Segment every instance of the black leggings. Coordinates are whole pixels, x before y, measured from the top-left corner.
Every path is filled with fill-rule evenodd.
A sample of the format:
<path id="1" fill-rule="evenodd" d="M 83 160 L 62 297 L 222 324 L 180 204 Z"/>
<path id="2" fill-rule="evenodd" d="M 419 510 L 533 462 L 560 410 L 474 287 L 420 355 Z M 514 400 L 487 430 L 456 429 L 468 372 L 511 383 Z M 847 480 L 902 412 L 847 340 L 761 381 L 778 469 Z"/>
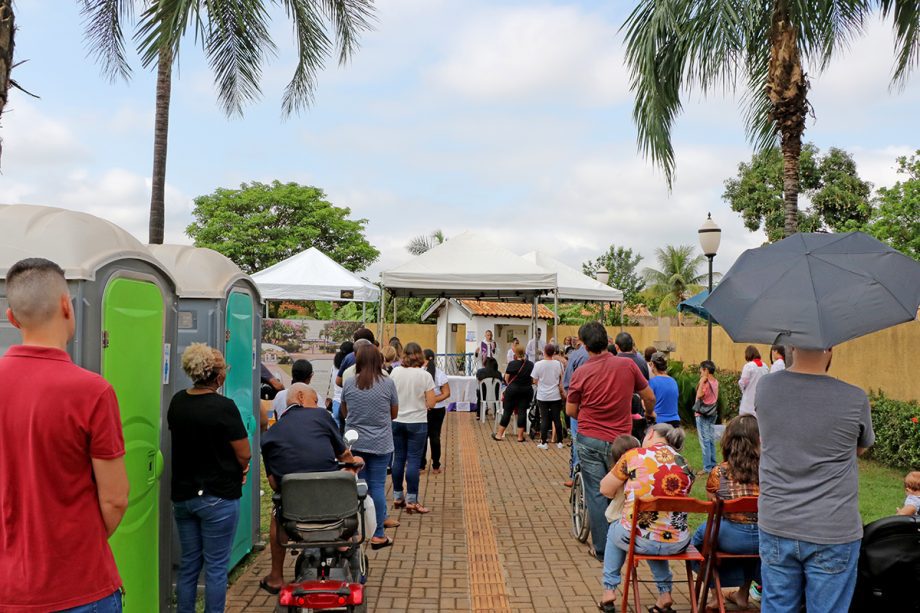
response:
<path id="1" fill-rule="evenodd" d="M 536 400 L 539 411 L 541 422 L 541 442 L 545 444 L 548 442 L 551 425 L 555 426 L 559 439 L 561 443 L 563 433 L 561 421 L 562 400 L 544 401 Z"/>
<path id="2" fill-rule="evenodd" d="M 507 428 L 511 419 L 512 413 L 517 409 L 517 427 L 522 429 L 526 427 L 527 414 L 533 395 L 533 389 L 529 386 L 508 386 L 504 392 L 503 409 L 503 414 L 499 424 L 503 428 Z"/>
<path id="3" fill-rule="evenodd" d="M 441 432 L 446 413 L 446 408 L 435 408 L 429 410 L 427 414 L 428 430 L 428 439 L 430 447 L 431 459 L 431 464 L 433 468 L 438 469 L 441 465 Z M 422 462 L 423 469 L 425 465 L 425 458 L 423 455 Z"/>

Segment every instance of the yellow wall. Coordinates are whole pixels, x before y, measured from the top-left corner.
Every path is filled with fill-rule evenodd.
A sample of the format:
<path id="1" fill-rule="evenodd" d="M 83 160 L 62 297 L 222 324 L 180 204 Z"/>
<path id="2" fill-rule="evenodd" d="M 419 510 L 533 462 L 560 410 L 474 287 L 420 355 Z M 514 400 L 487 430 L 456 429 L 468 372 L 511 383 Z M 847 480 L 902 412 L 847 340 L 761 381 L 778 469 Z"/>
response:
<path id="1" fill-rule="evenodd" d="M 394 335 L 398 336 L 404 346 L 410 342 L 416 342 L 424 349 L 428 348 L 435 349 L 437 346 L 437 342 L 436 326 L 429 324 L 400 324 L 397 326 L 394 334 L 394 327 L 392 323 L 386 323 L 384 327 L 384 333 L 381 342 L 385 343 Z M 368 323 L 367 326 L 376 334 L 378 327 L 376 323 Z"/>
<path id="2" fill-rule="evenodd" d="M 915 376 L 918 369 L 916 356 L 920 345 L 920 321 L 913 321 L 853 340 L 836 347 L 830 374 L 866 390 L 881 390 L 889 397 L 901 400 L 920 400 L 920 376 Z M 670 342 L 676 347 L 670 358 L 687 364 L 696 364 L 706 359 L 707 341 L 707 330 L 705 326 L 683 327 L 671 326 L 670 331 Z M 746 344 L 733 343 L 721 327 L 715 326 L 713 330 L 713 360 L 720 370 L 740 371 L 744 363 L 744 351 Z M 659 340 L 658 327 L 626 327 L 640 352 Z M 567 335 L 577 335 L 578 326 L 560 325 L 558 331 L 548 333 L 560 342 Z M 769 345 L 757 345 L 763 357 L 768 360 Z M 608 326 L 608 333 L 614 338 L 621 328 Z"/>

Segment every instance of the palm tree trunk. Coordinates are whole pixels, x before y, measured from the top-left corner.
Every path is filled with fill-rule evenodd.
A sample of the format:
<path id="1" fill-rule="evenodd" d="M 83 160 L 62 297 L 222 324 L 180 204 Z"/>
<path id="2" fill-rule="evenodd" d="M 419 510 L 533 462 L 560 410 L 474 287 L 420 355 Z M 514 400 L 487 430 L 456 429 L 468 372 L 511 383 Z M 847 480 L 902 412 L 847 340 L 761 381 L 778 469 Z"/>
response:
<path id="1" fill-rule="evenodd" d="M 0 116 L 1 118 L 7 102 L 10 83 L 10 76 L 13 60 L 15 27 L 12 0 L 0 0 Z M 0 152 L 2 152 L 2 146 L 0 146 Z"/>
<path id="2" fill-rule="evenodd" d="M 789 20 L 787 0 L 775 0 L 770 36 L 771 52 L 768 70 L 767 93 L 772 104 L 771 117 L 775 123 L 781 136 L 781 147 L 784 163 L 784 235 L 788 236 L 798 231 L 799 159 L 808 106 L 807 96 L 808 84 L 802 65 L 795 26 Z"/>
<path id="3" fill-rule="evenodd" d="M 164 239 L 165 211 L 165 189 L 169 112 L 171 96 L 171 73 L 173 57 L 172 49 L 162 49 L 159 54 L 157 75 L 152 184 L 149 224 L 149 244 L 162 244 Z"/>

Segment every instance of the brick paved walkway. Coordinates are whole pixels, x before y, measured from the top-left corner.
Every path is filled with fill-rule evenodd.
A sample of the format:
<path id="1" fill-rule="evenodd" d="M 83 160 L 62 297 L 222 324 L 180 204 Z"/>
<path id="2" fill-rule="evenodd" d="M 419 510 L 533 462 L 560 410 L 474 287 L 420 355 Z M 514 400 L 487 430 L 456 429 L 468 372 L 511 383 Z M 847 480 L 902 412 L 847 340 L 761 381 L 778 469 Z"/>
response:
<path id="1" fill-rule="evenodd" d="M 600 591 L 601 564 L 588 556 L 586 547 L 571 537 L 568 490 L 559 485 L 568 475 L 569 448 L 540 450 L 532 443 L 518 444 L 511 436 L 501 443 L 490 440 L 491 430 L 466 413 L 449 413 L 443 429 L 444 453 L 442 474 L 423 473 L 420 486 L 420 500 L 433 511 L 426 516 L 410 515 L 390 509 L 390 516 L 399 519 L 401 527 L 387 531 L 396 541 L 391 548 L 368 552 L 371 567 L 367 590 L 371 610 L 380 612 L 527 611 L 595 611 Z M 258 589 L 258 580 L 269 572 L 269 553 L 267 548 L 229 590 L 228 610 L 232 612 L 272 613 L 277 598 Z M 676 610 L 689 611 L 686 586 L 679 582 L 684 573 L 674 566 Z M 643 584 L 643 603 L 654 604 L 653 585 Z M 290 578 L 294 558 L 288 559 L 286 578 Z M 641 576 L 648 579 L 647 566 Z"/>

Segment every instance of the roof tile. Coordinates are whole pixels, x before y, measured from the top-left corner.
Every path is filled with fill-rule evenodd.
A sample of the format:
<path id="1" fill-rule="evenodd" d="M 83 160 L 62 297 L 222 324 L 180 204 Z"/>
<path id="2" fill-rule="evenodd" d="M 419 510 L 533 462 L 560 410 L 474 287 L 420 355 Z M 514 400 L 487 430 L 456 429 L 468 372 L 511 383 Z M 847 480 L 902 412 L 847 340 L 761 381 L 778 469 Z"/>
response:
<path id="1" fill-rule="evenodd" d="M 484 316 L 525 318 L 528 319 L 532 316 L 532 305 L 525 303 L 512 303 L 469 300 L 460 300 L 464 307 L 470 311 L 473 315 Z M 538 307 L 538 319 L 554 319 L 554 313 L 541 303 Z"/>

